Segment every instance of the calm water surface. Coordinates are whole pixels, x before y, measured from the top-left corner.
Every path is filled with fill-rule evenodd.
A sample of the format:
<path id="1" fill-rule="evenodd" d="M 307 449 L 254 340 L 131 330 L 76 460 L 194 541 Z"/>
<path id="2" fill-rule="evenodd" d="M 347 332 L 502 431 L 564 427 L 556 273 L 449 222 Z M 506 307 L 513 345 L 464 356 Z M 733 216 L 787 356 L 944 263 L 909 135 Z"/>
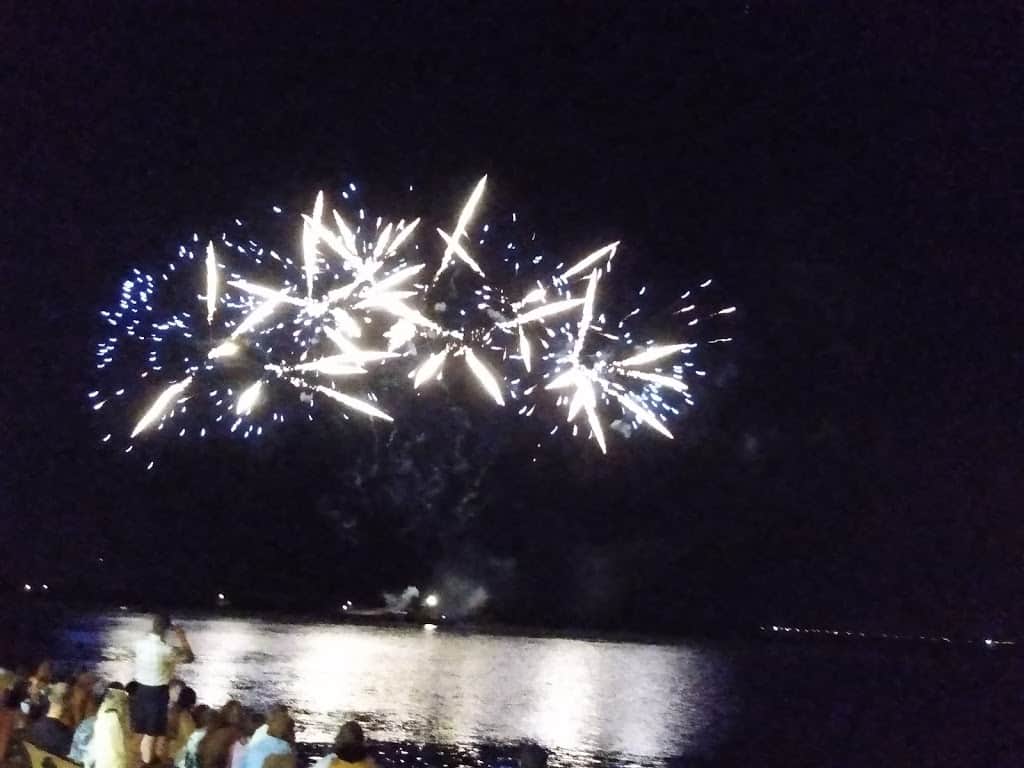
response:
<path id="1" fill-rule="evenodd" d="M 232 697 L 255 707 L 282 700 L 295 711 L 299 741 L 329 742 L 344 719 L 358 717 L 373 738 L 391 742 L 416 741 L 446 744 L 511 743 L 530 738 L 553 750 L 554 764 L 577 765 L 608 760 L 663 766 L 667 757 L 707 754 L 727 736 L 733 706 L 730 662 L 725 654 L 699 645 L 664 645 L 453 633 L 413 627 L 374 627 L 219 618 L 183 622 L 198 660 L 180 671 L 203 702 L 220 703 Z M 99 673 L 109 679 L 128 680 L 132 678 L 131 646 L 148 629 L 145 616 L 119 615 L 82 620 L 67 630 L 68 655 L 99 660 Z"/>
<path id="2" fill-rule="evenodd" d="M 427 631 L 419 627 L 395 628 L 210 618 L 184 621 L 199 660 L 181 671 L 206 703 L 221 703 L 231 696 L 256 707 L 283 700 L 295 711 L 300 742 L 329 743 L 339 722 L 355 716 L 380 745 L 384 768 L 502 765 L 509 746 L 526 738 L 551 749 L 555 766 L 825 765 L 1024 766 L 1024 654 L 979 648 L 940 648 L 909 644 L 773 642 L 758 638 L 730 647 L 691 643 L 664 645 Z M 131 679 L 130 647 L 148 626 L 145 617 L 117 614 L 84 618 L 54 617 L 50 627 L 60 638 L 54 655 L 69 662 L 96 664 L 108 679 Z"/>

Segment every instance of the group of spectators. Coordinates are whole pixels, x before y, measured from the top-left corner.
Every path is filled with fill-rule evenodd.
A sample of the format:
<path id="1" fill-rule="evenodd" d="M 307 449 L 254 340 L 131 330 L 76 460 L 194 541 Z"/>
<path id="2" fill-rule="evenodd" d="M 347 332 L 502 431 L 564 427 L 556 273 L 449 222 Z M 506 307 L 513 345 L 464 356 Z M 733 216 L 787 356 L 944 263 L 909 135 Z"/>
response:
<path id="1" fill-rule="evenodd" d="M 49 754 L 81 763 L 86 768 L 135 768 L 139 765 L 184 768 L 296 768 L 294 721 L 285 705 L 273 705 L 265 714 L 247 709 L 234 699 L 217 708 L 197 703 L 196 692 L 174 676 L 176 665 L 195 659 L 183 630 L 171 624 L 167 615 L 156 615 L 149 633 L 135 645 L 135 678 L 129 684 L 102 683 L 90 672 L 80 673 L 67 680 L 55 680 L 51 662 L 43 661 L 32 674 L 0 672 L 0 762 L 5 757 L 13 731 L 20 731 L 24 740 Z M 316 768 L 374 768 L 361 727 L 353 720 L 341 726 L 332 752 L 320 760 Z"/>
<path id="2" fill-rule="evenodd" d="M 122 745 L 128 709 L 128 691 L 119 682 L 103 686 L 92 673 L 84 672 L 62 681 L 54 679 L 52 664 L 44 660 L 31 675 L 21 671 L 11 673 L 0 670 L 0 760 L 6 755 L 12 735 L 20 730 L 27 740 L 47 752 L 83 762 L 86 746 L 101 754 L 108 754 Z"/>
<path id="3" fill-rule="evenodd" d="M 175 676 L 177 665 L 195 660 L 184 630 L 173 625 L 165 614 L 154 615 L 149 633 L 134 646 L 135 678 L 127 684 L 101 682 L 91 672 L 83 672 L 65 680 L 55 680 L 51 662 L 42 662 L 32 674 L 0 672 L 0 764 L 4 760 L 12 733 L 19 730 L 27 742 L 52 755 L 72 760 L 89 768 L 205 768 L 296 768 L 294 722 L 287 707 L 278 703 L 262 713 L 246 708 L 233 699 L 218 707 L 197 704 L 196 692 Z M 314 768 L 375 768 L 361 726 L 353 720 L 340 726 L 332 751 L 319 760 Z M 529 744 L 520 755 L 519 765 L 525 768 L 541 768 L 547 764 L 545 752 Z"/>

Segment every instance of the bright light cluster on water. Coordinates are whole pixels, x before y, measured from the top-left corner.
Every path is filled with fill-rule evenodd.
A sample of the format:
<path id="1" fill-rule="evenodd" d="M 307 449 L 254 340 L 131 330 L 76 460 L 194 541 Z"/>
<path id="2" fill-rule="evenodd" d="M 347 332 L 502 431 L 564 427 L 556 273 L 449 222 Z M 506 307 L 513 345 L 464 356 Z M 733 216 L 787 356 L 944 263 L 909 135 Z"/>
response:
<path id="1" fill-rule="evenodd" d="M 113 414 L 100 439 L 130 453 L 142 441 L 223 433 L 250 439 L 289 419 L 314 419 L 324 408 L 339 409 L 346 416 L 389 422 L 394 418 L 383 400 L 399 388 L 425 397 L 447 377 L 465 377 L 483 399 L 520 416 L 551 419 L 550 435 L 564 426 L 607 451 L 609 429 L 626 437 L 643 428 L 669 439 L 681 408 L 694 405 L 690 378 L 706 375 L 692 358 L 698 345 L 732 341 L 727 334 L 698 343 L 694 326 L 705 320 L 734 313 L 728 305 L 699 315 L 697 297 L 712 281 L 678 295 L 672 307 L 659 309 L 665 327 L 642 337 L 631 330 L 645 321 L 644 286 L 628 313 L 612 318 L 602 310 L 603 298 L 623 291 L 610 277 L 620 242 L 611 242 L 546 269 L 542 252 L 530 253 L 534 237 L 507 241 L 482 216 L 487 176 L 479 180 L 454 216 L 429 225 L 420 217 L 395 221 L 371 217 L 354 203 L 356 187 L 350 184 L 330 211 L 323 191 L 317 194 L 311 210 L 296 217 L 296 253 L 280 253 L 252 238 L 244 221 L 215 239 L 192 238 L 162 270 L 135 270 L 122 284 L 118 304 L 101 312 L 108 334 L 95 348 L 100 385 L 87 394 L 91 408 Z"/>

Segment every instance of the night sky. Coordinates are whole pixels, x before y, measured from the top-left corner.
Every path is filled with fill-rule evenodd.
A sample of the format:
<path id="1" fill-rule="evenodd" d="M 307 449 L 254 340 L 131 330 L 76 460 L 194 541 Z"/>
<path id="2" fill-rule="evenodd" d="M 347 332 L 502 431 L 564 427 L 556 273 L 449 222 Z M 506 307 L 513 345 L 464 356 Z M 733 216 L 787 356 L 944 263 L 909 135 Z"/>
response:
<path id="1" fill-rule="evenodd" d="M 675 631 L 789 621 L 864 629 L 1013 634 L 1022 629 L 1022 407 L 1019 301 L 1022 247 L 1021 12 L 938 12 L 936 3 L 880 3 L 875 10 L 754 3 L 662 4 L 348 4 L 265 11 L 238 3 L 206 8 L 149 3 L 108 13 L 84 6 L 43 12 L 34 3 L 4 12 L 3 125 L 4 263 L 0 587 L 47 581 L 63 598 L 206 605 L 222 589 L 241 607 L 318 608 L 414 584 L 489 591 L 489 618 L 540 625 Z M 591 443 L 553 440 L 538 451 L 521 423 L 479 403 L 435 401 L 413 411 L 389 447 L 386 428 L 324 423 L 253 445 L 217 440 L 169 447 L 156 472 L 101 448 L 87 399 L 101 308 L 111 302 L 127 269 L 164 263 L 183 239 L 275 202 L 307 207 L 317 189 L 355 180 L 382 197 L 415 183 L 434 212 L 454 210 L 482 172 L 504 205 L 516 207 L 555 252 L 623 239 L 616 280 L 689 286 L 712 275 L 734 315 L 735 343 L 702 358 L 712 375 L 673 443 L 642 435 L 613 441 L 607 458 Z"/>

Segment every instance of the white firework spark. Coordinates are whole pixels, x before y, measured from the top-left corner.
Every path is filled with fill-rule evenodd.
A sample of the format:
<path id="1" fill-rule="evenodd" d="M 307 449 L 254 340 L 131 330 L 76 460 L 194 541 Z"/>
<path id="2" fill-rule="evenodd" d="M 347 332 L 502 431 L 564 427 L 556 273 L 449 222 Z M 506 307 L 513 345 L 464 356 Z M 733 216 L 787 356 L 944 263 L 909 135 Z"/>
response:
<path id="1" fill-rule="evenodd" d="M 504 406 L 504 401 L 502 394 L 502 389 L 497 380 L 488 368 L 477 356 L 471 346 L 464 348 L 464 355 L 469 368 L 485 390 L 495 401 L 499 405 Z"/>
<path id="2" fill-rule="evenodd" d="M 453 234 L 450 236 L 438 227 L 437 233 L 445 240 L 447 247 L 434 279 L 436 281 L 441 274 L 451 265 L 453 255 L 457 256 L 471 267 L 474 271 L 483 276 L 483 272 L 476 262 L 460 244 L 460 240 L 466 233 L 466 228 L 472 218 L 483 193 L 486 184 L 487 176 L 485 175 L 478 182 L 460 213 Z"/>
<path id="3" fill-rule="evenodd" d="M 236 414 L 241 415 L 248 415 L 258 402 L 263 385 L 263 381 L 257 381 L 242 392 L 236 403 Z"/>
<path id="4" fill-rule="evenodd" d="M 179 382 L 171 384 L 160 394 L 156 400 L 138 421 L 131 433 L 131 437 L 135 437 L 160 419 L 171 405 L 174 400 L 188 388 L 192 381 L 192 377 L 190 376 Z"/>
<path id="5" fill-rule="evenodd" d="M 212 241 L 207 245 L 206 262 L 206 293 L 207 317 L 208 324 L 212 325 L 217 305 L 219 288 L 219 276 L 215 250 Z"/>
<path id="6" fill-rule="evenodd" d="M 315 390 L 347 407 L 365 414 L 373 418 L 378 418 L 387 421 L 393 421 L 392 417 L 383 411 L 364 401 L 335 390 L 320 385 L 315 386 Z"/>

